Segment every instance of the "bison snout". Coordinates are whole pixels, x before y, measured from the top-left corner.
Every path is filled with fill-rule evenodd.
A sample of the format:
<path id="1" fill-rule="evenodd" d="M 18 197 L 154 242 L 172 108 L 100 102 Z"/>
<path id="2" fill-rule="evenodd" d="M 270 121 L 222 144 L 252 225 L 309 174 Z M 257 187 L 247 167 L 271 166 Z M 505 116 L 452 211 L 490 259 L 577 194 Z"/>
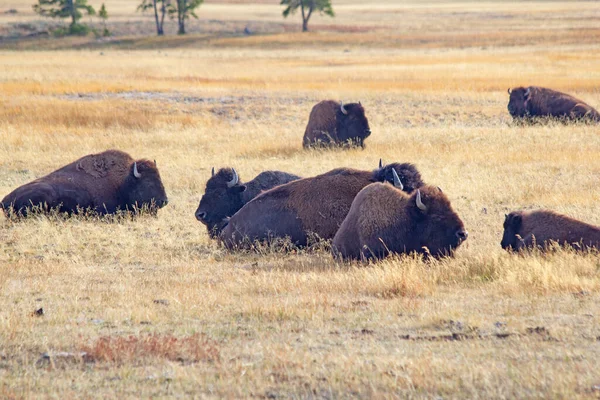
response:
<path id="1" fill-rule="evenodd" d="M 207 216 L 206 212 L 197 212 L 195 215 L 197 220 L 201 222 L 205 222 L 206 214 Z"/>
<path id="2" fill-rule="evenodd" d="M 468 237 L 468 233 L 466 230 L 462 229 L 460 231 L 459 229 L 456 233 L 457 238 L 461 241 L 465 241 Z"/>

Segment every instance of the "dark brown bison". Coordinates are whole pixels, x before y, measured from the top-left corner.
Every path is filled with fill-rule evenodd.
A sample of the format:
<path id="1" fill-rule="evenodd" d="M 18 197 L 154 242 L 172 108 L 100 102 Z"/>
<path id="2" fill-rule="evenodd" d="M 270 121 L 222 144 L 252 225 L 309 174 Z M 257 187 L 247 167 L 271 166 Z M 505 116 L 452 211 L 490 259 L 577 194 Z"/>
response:
<path id="1" fill-rule="evenodd" d="M 300 246 L 306 246 L 309 234 L 315 234 L 322 239 L 332 239 L 349 210 L 354 198 L 359 191 L 370 183 L 388 181 L 405 190 L 410 191 L 423 185 L 420 174 L 414 165 L 408 163 L 400 164 L 395 163 L 382 167 L 380 162 L 380 168 L 373 171 L 363 171 L 346 168 L 339 168 L 315 177 L 302 179 L 282 185 L 261 194 L 245 205 L 231 218 L 221 234 L 221 239 L 227 247 L 240 247 L 256 240 L 262 241 L 278 237 L 290 237 L 292 242 Z"/>
<path id="2" fill-rule="evenodd" d="M 49 174 L 17 188 L 2 200 L 2 207 L 7 215 L 27 214 L 33 206 L 45 211 L 56 209 L 60 212 L 76 213 L 80 210 L 90 210 L 102 214 L 110 214 L 120 210 L 130 210 L 147 206 L 154 210 L 167 204 L 168 200 L 155 162 L 147 160 L 135 160 L 126 153 L 116 150 L 109 150 L 98 154 L 88 155 Z"/>
<path id="3" fill-rule="evenodd" d="M 222 168 L 215 174 L 213 167 L 211 178 L 206 183 L 205 192 L 195 213 L 196 218 L 207 227 L 210 236 L 214 238 L 220 234 L 221 230 L 227 223 L 228 219 L 247 203 L 262 192 L 285 183 L 300 179 L 299 176 L 279 171 L 264 171 L 248 182 L 242 183 L 236 170 L 232 168 Z"/>
<path id="4" fill-rule="evenodd" d="M 577 248 L 598 247 L 600 243 L 600 228 L 548 210 L 536 210 L 532 211 L 515 211 L 505 216 L 503 237 L 501 243 L 502 249 L 515 251 L 536 246 L 543 249 L 551 242 L 556 242 L 560 245 L 573 246 Z"/>
<path id="5" fill-rule="evenodd" d="M 575 120 L 586 119 L 600 122 L 600 114 L 593 108 L 584 102 L 570 95 L 546 88 L 531 86 L 526 88 L 520 87 L 507 90 L 510 96 L 508 106 L 508 111 L 514 119 L 519 119 L 539 117 L 551 117 Z"/>
<path id="6" fill-rule="evenodd" d="M 326 100 L 318 103 L 312 108 L 303 139 L 303 147 L 341 145 L 347 144 L 364 147 L 364 141 L 371 133 L 368 121 L 363 107 L 360 103 L 351 103 L 347 104 L 339 103 L 333 100 Z"/>
<path id="7" fill-rule="evenodd" d="M 354 200 L 350 210 L 333 239 L 333 254 L 344 259 L 381 259 L 392 253 L 401 254 L 414 252 L 439 257 L 451 254 L 468 236 L 462 221 L 453 210 L 448 199 L 438 187 L 422 186 L 410 195 L 386 183 L 373 183 L 361 190 Z"/>

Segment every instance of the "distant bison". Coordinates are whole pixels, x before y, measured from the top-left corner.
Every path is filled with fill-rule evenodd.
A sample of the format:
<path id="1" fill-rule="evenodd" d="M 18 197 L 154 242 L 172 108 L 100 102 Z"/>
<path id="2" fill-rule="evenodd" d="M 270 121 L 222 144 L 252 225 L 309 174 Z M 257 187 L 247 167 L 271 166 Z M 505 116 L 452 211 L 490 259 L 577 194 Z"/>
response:
<path id="1" fill-rule="evenodd" d="M 195 213 L 196 218 L 207 227 L 210 236 L 214 238 L 220 233 L 222 228 L 227 224 L 228 218 L 235 214 L 239 209 L 263 191 L 270 189 L 276 186 L 300 179 L 300 176 L 278 171 L 264 171 L 248 182 L 242 183 L 236 170 L 232 168 L 222 168 L 215 174 L 213 167 L 211 179 L 207 180 L 205 192 Z"/>
<path id="2" fill-rule="evenodd" d="M 333 254 L 344 259 L 381 259 L 392 253 L 398 254 L 416 252 L 438 257 L 451 254 L 468 236 L 462 221 L 453 210 L 449 201 L 439 188 L 430 186 L 423 186 L 410 195 L 387 184 L 373 183 L 360 191 L 354 200 L 348 214 L 333 239 Z"/>
<path id="3" fill-rule="evenodd" d="M 364 187 L 374 182 L 390 181 L 400 188 L 411 191 L 423 185 L 420 174 L 414 165 L 408 163 L 400 164 L 391 164 L 384 167 L 380 163 L 380 168 L 373 171 L 363 171 L 346 168 L 339 168 L 315 177 L 302 179 L 282 185 L 261 194 L 241 208 L 229 221 L 228 225 L 223 230 L 221 238 L 227 247 L 238 247 L 257 240 L 266 240 L 277 237 L 290 237 L 292 242 L 300 246 L 305 246 L 311 233 L 322 239 L 332 239 L 346 215 L 356 194 Z"/>
<path id="4" fill-rule="evenodd" d="M 303 147 L 326 146 L 349 144 L 364 147 L 364 141 L 371 133 L 368 121 L 363 107 L 360 103 L 350 103 L 345 105 L 332 100 L 326 100 L 318 103 L 312 108 L 303 139 Z"/>
<path id="5" fill-rule="evenodd" d="M 551 117 L 575 120 L 589 120 L 600 122 L 600 114 L 593 108 L 584 102 L 570 95 L 546 88 L 531 86 L 526 88 L 520 87 L 512 89 L 508 89 L 509 99 L 508 108 L 509 112 L 514 119 L 518 119 L 540 117 Z"/>
<path id="6" fill-rule="evenodd" d="M 501 243 L 502 248 L 506 250 L 519 250 L 536 246 L 544 249 L 552 240 L 560 245 L 580 247 L 593 247 L 598 248 L 600 243 L 600 228 L 548 210 L 536 210 L 534 211 L 515 211 L 505 216 L 503 237 Z"/>
<path id="7" fill-rule="evenodd" d="M 155 210 L 167 204 L 168 200 L 155 162 L 144 160 L 135 160 L 126 153 L 116 150 L 109 150 L 98 154 L 88 155 L 45 176 L 19 187 L 4 198 L 1 203 L 6 214 L 27 214 L 32 207 L 39 206 L 41 210 L 56 209 L 60 212 L 74 213 L 81 209 L 91 210 L 101 214 L 110 214 L 120 210 L 131 210 L 137 207 L 148 206 Z"/>

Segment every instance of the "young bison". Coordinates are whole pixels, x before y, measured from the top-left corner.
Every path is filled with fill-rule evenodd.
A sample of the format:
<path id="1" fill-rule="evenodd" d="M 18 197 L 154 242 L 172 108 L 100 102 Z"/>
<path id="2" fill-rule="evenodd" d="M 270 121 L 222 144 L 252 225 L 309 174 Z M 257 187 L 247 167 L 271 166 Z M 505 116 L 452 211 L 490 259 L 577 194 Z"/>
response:
<path id="1" fill-rule="evenodd" d="M 545 249 L 548 245 L 552 241 L 564 246 L 589 247 L 598 248 L 600 241 L 600 228 L 548 210 L 537 210 L 533 211 L 515 211 L 505 216 L 503 237 L 501 243 L 502 248 L 508 251 L 515 251 L 536 246 Z"/>
<path id="2" fill-rule="evenodd" d="M 422 186 L 410 195 L 388 184 L 374 183 L 364 188 L 356 197 L 348 214 L 333 239 L 333 254 L 346 260 L 353 259 L 367 260 L 372 258 L 381 259 L 392 253 L 409 253 L 414 252 L 439 257 L 451 254 L 468 236 L 462 221 L 453 210 L 448 199 L 439 188 L 431 186 Z"/>

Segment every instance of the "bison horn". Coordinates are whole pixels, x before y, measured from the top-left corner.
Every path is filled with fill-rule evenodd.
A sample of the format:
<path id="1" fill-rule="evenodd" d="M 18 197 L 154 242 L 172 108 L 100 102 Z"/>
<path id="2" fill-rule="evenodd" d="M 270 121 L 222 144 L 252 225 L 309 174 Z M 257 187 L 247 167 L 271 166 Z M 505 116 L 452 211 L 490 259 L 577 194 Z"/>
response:
<path id="1" fill-rule="evenodd" d="M 215 173 L 214 167 L 212 167 L 211 176 L 212 177 L 214 177 Z"/>
<path id="2" fill-rule="evenodd" d="M 530 96 L 530 88 L 527 88 L 527 89 L 524 95 L 526 98 Z"/>
<path id="3" fill-rule="evenodd" d="M 133 171 L 134 177 L 138 179 L 141 178 L 141 174 L 138 171 L 137 166 L 137 162 L 134 162 L 134 167 Z"/>
<path id="4" fill-rule="evenodd" d="M 507 91 L 509 95 L 511 94 L 511 90 L 509 87 Z"/>
<path id="5" fill-rule="evenodd" d="M 340 102 L 341 106 L 340 105 L 341 112 L 345 115 L 349 114 L 348 113 L 346 109 L 344 107 L 343 102 Z"/>
<path id="6" fill-rule="evenodd" d="M 239 177 L 235 169 L 233 167 L 232 169 L 233 173 L 233 177 L 231 181 L 227 182 L 228 189 L 229 188 L 230 188 L 237 184 L 239 181 Z"/>
<path id="7" fill-rule="evenodd" d="M 394 168 L 392 168 L 392 172 L 393 176 L 394 186 L 399 189 L 402 190 L 404 189 L 403 185 L 397 173 Z"/>
<path id="8" fill-rule="evenodd" d="M 379 169 L 382 169 L 383 167 L 382 159 L 380 157 L 379 164 Z"/>
<path id="9" fill-rule="evenodd" d="M 421 198 L 421 194 L 419 189 L 417 189 L 416 200 L 416 204 L 419 209 L 423 211 L 426 211 L 427 209 L 426 205 L 422 202 Z"/>

